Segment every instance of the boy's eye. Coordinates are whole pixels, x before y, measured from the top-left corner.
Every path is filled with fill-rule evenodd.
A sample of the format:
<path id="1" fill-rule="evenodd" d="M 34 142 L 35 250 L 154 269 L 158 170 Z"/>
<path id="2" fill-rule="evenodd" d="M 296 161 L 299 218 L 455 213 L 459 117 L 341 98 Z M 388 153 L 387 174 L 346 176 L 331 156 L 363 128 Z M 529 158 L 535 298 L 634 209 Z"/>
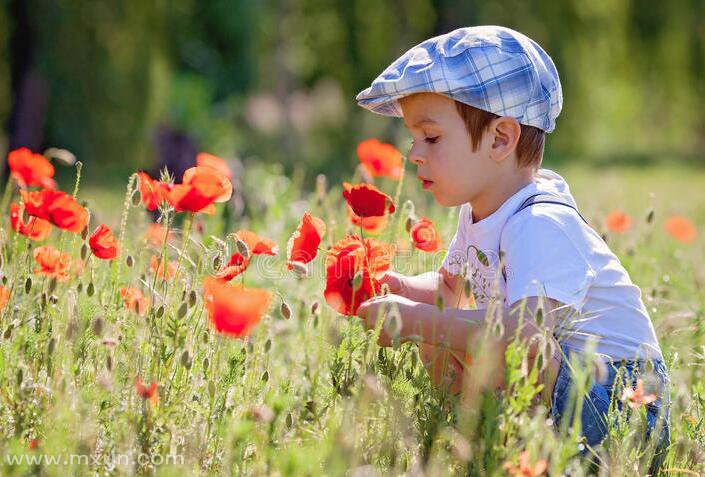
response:
<path id="1" fill-rule="evenodd" d="M 427 137 L 423 140 L 428 143 L 433 144 L 437 142 L 439 138 L 439 136 L 434 136 L 436 137 Z"/>

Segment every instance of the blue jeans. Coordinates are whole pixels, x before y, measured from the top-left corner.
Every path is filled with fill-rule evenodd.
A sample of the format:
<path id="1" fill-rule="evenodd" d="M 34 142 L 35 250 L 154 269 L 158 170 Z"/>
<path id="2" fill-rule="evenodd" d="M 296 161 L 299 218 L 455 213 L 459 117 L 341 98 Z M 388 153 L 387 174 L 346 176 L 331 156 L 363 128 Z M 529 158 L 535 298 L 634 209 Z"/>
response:
<path id="1" fill-rule="evenodd" d="M 602 383 L 591 381 L 589 389 L 583 399 L 581 414 L 581 432 L 589 446 L 593 447 L 601 443 L 607 435 L 607 420 L 610 403 L 613 398 L 620 411 L 623 407 L 620 397 L 623 387 L 627 385 L 635 386 L 639 376 L 644 376 L 647 372 L 647 360 L 619 360 L 606 363 L 606 372 Z M 653 402 L 646 405 L 647 428 L 646 437 L 650 438 L 653 430 L 657 429 L 660 433 L 658 437 L 657 448 L 651 467 L 651 474 L 655 475 L 665 455 L 670 439 L 668 420 L 670 411 L 670 381 L 666 367 L 661 359 L 652 359 L 653 373 L 658 389 L 647 388 L 646 392 L 655 392 L 657 399 Z M 573 361 L 576 352 L 561 344 L 563 357 L 551 399 L 551 416 L 556 428 L 560 429 L 561 420 L 566 417 L 572 421 L 576 405 L 570 401 L 574 378 L 569 363 L 580 366 L 580 361 Z"/>

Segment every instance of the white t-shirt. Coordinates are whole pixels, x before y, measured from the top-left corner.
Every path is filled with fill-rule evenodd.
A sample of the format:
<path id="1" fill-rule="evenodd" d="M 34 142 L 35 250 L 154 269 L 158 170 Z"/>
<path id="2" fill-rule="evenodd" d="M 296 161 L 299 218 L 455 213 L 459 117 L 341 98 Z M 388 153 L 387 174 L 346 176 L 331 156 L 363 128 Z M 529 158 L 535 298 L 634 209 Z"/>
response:
<path id="1" fill-rule="evenodd" d="M 524 297 L 541 296 L 562 302 L 575 310 L 574 316 L 557 325 L 559 340 L 571 349 L 583 350 L 590 338 L 597 342 L 596 352 L 610 359 L 663 358 L 651 321 L 641 298 L 641 293 L 619 261 L 598 234 L 581 219 L 577 212 L 568 206 L 555 204 L 535 204 L 515 213 L 527 198 L 538 193 L 551 193 L 560 197 L 561 201 L 576 206 L 567 184 L 561 176 L 549 169 L 539 169 L 535 181 L 517 192 L 488 217 L 473 224 L 470 204 L 461 205 L 457 230 L 444 259 L 443 267 L 452 274 L 462 274 L 467 263 L 467 274 L 478 309 L 486 309 L 491 300 L 502 300 L 502 305 L 511 306 Z M 499 267 L 500 249 L 504 257 L 506 281 Z"/>

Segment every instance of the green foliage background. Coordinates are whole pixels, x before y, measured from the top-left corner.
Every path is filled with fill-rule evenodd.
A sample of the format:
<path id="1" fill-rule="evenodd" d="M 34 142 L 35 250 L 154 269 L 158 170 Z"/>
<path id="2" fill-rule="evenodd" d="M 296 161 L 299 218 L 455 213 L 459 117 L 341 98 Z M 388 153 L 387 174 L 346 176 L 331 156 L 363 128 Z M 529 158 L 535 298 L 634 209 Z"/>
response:
<path id="1" fill-rule="evenodd" d="M 45 144 L 70 148 L 85 163 L 118 164 L 128 168 L 150 165 L 154 154 L 153 133 L 162 124 L 191 133 L 199 148 L 223 155 L 253 156 L 291 166 L 304 164 L 307 174 L 348 170 L 356 141 L 374 135 L 407 147 L 399 122 L 366 113 L 355 105 L 354 96 L 406 49 L 429 37 L 465 25 L 500 24 L 516 28 L 538 41 L 556 61 L 564 86 L 564 110 L 548 143 L 548 160 L 615 161 L 677 160 L 702 162 L 705 139 L 705 3 L 699 0 L 632 0 L 568 1 L 511 0 L 494 2 L 435 0 L 386 1 L 358 0 L 146 0 L 25 0 L 37 42 L 36 66 L 47 84 L 49 99 Z M 9 39 L 14 27 L 8 0 L 0 3 L 0 121 L 7 122 L 11 100 Z"/>

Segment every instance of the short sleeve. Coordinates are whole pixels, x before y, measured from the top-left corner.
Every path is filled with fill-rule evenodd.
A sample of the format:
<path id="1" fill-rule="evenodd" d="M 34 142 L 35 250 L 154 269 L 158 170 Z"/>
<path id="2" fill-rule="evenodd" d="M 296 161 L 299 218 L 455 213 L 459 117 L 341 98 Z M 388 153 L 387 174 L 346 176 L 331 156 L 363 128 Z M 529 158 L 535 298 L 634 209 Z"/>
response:
<path id="1" fill-rule="evenodd" d="M 467 260 L 466 252 L 467 244 L 467 226 L 470 220 L 469 213 L 469 207 L 464 203 L 460 208 L 458 216 L 458 222 L 455 234 L 449 246 L 443 261 L 442 267 L 453 275 L 459 275 L 463 273 L 463 267 Z"/>
<path id="2" fill-rule="evenodd" d="M 552 217 L 542 215 L 520 214 L 511 218 L 504 227 L 501 238 L 501 249 L 504 255 L 507 291 L 506 298 L 509 306 L 524 298 L 534 296 L 540 296 L 556 300 L 572 307 L 579 312 L 583 305 L 589 288 L 595 276 L 595 272 L 580 247 L 580 238 L 571 238 L 570 233 L 577 233 L 576 224 L 562 224 Z M 576 220 L 573 216 L 570 221 Z"/>

